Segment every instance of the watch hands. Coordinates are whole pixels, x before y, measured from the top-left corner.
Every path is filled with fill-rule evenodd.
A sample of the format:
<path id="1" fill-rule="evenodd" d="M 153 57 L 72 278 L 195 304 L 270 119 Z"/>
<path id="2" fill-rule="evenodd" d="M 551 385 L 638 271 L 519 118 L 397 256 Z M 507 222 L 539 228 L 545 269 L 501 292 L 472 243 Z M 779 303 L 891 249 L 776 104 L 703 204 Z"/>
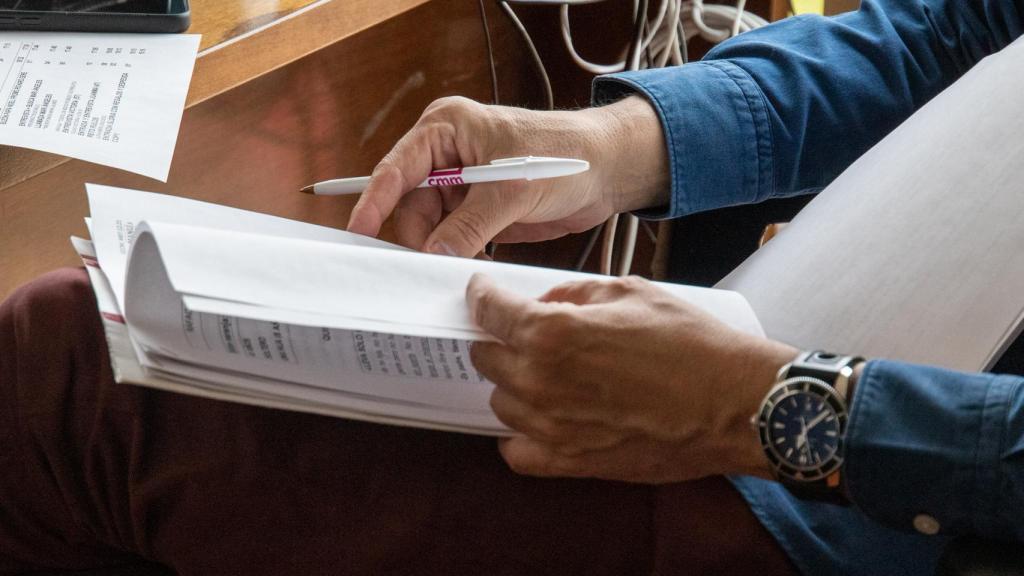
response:
<path id="1" fill-rule="evenodd" d="M 805 434 L 806 431 L 811 429 L 824 420 L 829 415 L 829 411 L 823 411 L 806 425 Z"/>
<path id="2" fill-rule="evenodd" d="M 796 443 L 796 447 L 799 451 L 805 445 L 806 445 L 808 441 L 807 437 L 808 427 L 805 420 L 802 416 L 800 419 L 801 427 L 801 431 L 797 438 Z"/>

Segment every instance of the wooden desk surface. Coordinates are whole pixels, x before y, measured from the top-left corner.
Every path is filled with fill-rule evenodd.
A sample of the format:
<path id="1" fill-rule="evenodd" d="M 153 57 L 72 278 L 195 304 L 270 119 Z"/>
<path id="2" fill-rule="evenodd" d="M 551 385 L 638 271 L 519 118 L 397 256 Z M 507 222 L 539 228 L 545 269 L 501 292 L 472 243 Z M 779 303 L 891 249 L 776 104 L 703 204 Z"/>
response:
<path id="1" fill-rule="evenodd" d="M 200 50 L 205 50 L 257 29 L 319 2 L 319 0 L 191 0 L 192 23 L 188 33 L 203 34 Z"/>

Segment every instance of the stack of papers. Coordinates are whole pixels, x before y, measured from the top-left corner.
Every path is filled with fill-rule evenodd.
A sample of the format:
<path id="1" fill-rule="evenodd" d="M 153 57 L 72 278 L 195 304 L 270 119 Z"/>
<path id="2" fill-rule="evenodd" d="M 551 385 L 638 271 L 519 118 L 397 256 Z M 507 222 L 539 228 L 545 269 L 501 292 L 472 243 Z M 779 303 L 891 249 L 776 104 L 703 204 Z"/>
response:
<path id="1" fill-rule="evenodd" d="M 89 184 L 91 242 L 75 238 L 75 246 L 87 264 L 104 322 L 117 380 L 208 397 L 379 422 L 495 435 L 509 433 L 488 407 L 492 386 L 472 367 L 468 352 L 471 341 L 491 339 L 468 316 L 464 290 L 474 272 L 488 273 L 500 285 L 528 297 L 538 297 L 556 285 L 594 275 L 417 253 L 363 236 L 226 207 L 168 196 Z M 665 289 L 706 309 L 737 328 L 759 334 L 761 328 L 744 298 L 734 292 L 664 284 Z"/>

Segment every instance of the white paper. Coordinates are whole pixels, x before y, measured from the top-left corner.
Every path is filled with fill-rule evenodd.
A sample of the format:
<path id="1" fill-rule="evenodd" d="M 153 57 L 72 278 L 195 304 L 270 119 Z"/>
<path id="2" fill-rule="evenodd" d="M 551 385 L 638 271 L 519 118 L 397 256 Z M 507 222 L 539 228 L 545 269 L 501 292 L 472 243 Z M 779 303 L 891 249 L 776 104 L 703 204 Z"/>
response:
<path id="1" fill-rule="evenodd" d="M 163 181 L 167 178 L 200 39 L 199 35 L 117 34 L 37 32 L 0 32 L 0 143 L 50 152 L 122 169 Z"/>
<path id="2" fill-rule="evenodd" d="M 144 225 L 132 253 L 126 296 L 125 318 L 133 336 L 143 350 L 142 364 L 161 367 L 160 356 L 198 365 L 307 385 L 312 387 L 337 390 L 447 409 L 488 413 L 488 401 L 492 388 L 469 363 L 467 342 L 448 339 L 407 337 L 316 326 L 290 325 L 222 314 L 201 313 L 188 309 L 168 281 L 160 252 Z M 244 284 L 248 279 L 238 278 L 236 284 Z M 383 254 L 391 250 L 369 249 Z"/>
<path id="3" fill-rule="evenodd" d="M 466 311 L 465 286 L 474 271 L 488 272 L 502 286 L 528 297 L 537 297 L 557 284 L 593 275 L 350 245 L 148 221 L 139 226 L 129 258 L 124 311 L 144 367 L 168 372 L 170 360 L 225 371 L 378 398 L 387 403 L 413 404 L 440 410 L 433 418 L 451 422 L 453 412 L 480 419 L 490 416 L 489 428 L 502 429 L 487 405 L 494 387 L 475 371 L 468 357 L 469 341 L 490 338 L 471 321 Z M 759 334 L 759 327 L 742 297 L 735 293 L 677 286 L 665 288 L 698 304 L 729 322 Z M 308 323 L 280 322 L 297 310 Z M 369 321 L 380 331 L 362 330 Z M 195 310 L 196 300 L 206 305 L 204 310 Z"/>
<path id="4" fill-rule="evenodd" d="M 91 214 L 89 228 L 99 261 L 103 262 L 103 270 L 110 282 L 120 309 L 124 310 L 124 280 L 128 254 L 135 237 L 135 232 L 140 222 L 149 220 L 175 224 L 188 224 L 216 229 L 256 232 L 275 237 L 292 237 L 404 250 L 404 248 L 386 242 L 336 229 L 304 223 L 264 214 L 173 196 L 86 183 Z"/>
<path id="5" fill-rule="evenodd" d="M 563 282 L 596 276 L 569 272 L 420 254 L 344 232 L 174 197 L 90 185 L 90 227 L 96 245 L 75 241 L 76 248 L 90 267 L 119 382 L 128 382 L 202 396 L 395 424 L 497 435 L 510 433 L 488 408 L 493 385 L 477 374 L 468 357 L 469 342 L 487 337 L 466 313 L 465 287 L 472 272 L 486 272 L 507 288 L 532 298 Z M 702 307 L 740 329 L 762 334 L 748 303 L 736 293 L 663 284 L 663 288 Z"/>
<path id="6" fill-rule="evenodd" d="M 102 319 L 116 381 L 122 383 L 130 383 L 173 392 L 214 399 L 396 425 L 490 435 L 508 435 L 508 428 L 495 423 L 493 414 L 470 411 L 451 411 L 404 402 L 392 402 L 381 398 L 310 387 L 249 374 L 234 374 L 164 359 L 165 370 L 144 367 L 140 361 L 142 353 L 134 343 L 118 308 L 109 283 L 102 270 L 97 266 L 95 249 L 90 241 L 72 237 L 72 243 L 86 265 Z"/>
<path id="7" fill-rule="evenodd" d="M 748 298 L 769 335 L 803 348 L 823 348 L 839 352 L 892 358 L 970 371 L 989 369 L 1019 330 L 1024 303 L 1024 118 L 1024 43 L 1018 42 L 982 62 L 868 152 L 815 199 L 783 231 L 720 283 L 720 287 L 739 291 Z"/>
<path id="8" fill-rule="evenodd" d="M 130 265 L 153 258 L 156 244 L 174 290 L 184 295 L 248 304 L 272 310 L 288 310 L 316 314 L 329 326 L 348 327 L 347 319 L 365 319 L 392 324 L 396 332 L 447 336 L 449 332 L 433 333 L 433 329 L 452 330 L 474 335 L 475 340 L 489 338 L 470 318 L 465 300 L 465 289 L 473 273 L 487 273 L 497 284 L 526 298 L 537 298 L 559 284 L 575 280 L 608 278 L 590 274 L 527 266 L 293 238 L 277 238 L 259 234 L 150 222 L 148 230 L 157 240 L 141 255 L 132 254 Z M 742 296 L 734 292 L 663 283 L 661 288 L 712 312 L 723 321 L 740 330 L 760 334 L 760 326 Z M 126 294 L 130 300 L 132 282 L 142 282 L 150 275 L 140 274 L 129 278 Z M 149 285 L 137 287 L 136 294 L 155 289 Z"/>

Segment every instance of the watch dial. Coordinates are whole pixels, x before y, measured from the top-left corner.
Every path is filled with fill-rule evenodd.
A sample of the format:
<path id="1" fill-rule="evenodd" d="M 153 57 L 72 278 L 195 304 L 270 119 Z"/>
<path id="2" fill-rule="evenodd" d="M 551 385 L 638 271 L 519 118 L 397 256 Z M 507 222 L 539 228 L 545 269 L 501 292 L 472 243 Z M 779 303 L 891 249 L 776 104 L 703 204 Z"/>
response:
<path id="1" fill-rule="evenodd" d="M 840 422 L 835 410 L 831 405 L 818 395 L 802 391 L 794 391 L 779 400 L 769 416 L 767 433 L 770 447 L 784 463 L 798 470 L 813 470 L 821 467 L 835 456 L 838 450 L 840 439 Z"/>

